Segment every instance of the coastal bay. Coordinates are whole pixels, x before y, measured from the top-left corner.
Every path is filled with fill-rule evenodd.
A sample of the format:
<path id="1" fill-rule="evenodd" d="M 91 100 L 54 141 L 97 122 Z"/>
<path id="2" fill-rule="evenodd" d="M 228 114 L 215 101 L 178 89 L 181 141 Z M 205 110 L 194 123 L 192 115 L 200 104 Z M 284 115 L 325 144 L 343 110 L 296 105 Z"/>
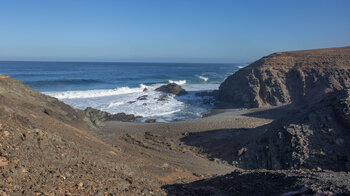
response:
<path id="1" fill-rule="evenodd" d="M 285 55 L 298 60 L 288 60 L 286 64 L 274 63 L 251 64 L 227 78 L 219 89 L 219 95 L 212 94 L 218 103 L 208 116 L 185 121 L 145 123 L 114 119 L 113 115 L 92 108 L 84 111 L 68 105 L 56 98 L 45 95 L 36 91 L 6 75 L 0 75 L 0 106 L 1 152 L 0 167 L 4 178 L 0 183 L 3 192 L 19 193 L 60 194 L 103 194 L 107 192 L 114 194 L 177 195 L 201 195 L 206 194 L 229 195 L 258 195 L 262 193 L 266 195 L 299 194 L 333 194 L 346 195 L 350 192 L 349 173 L 349 117 L 350 99 L 348 85 L 350 51 L 349 47 L 334 49 L 279 53 L 266 57 L 278 62 L 279 58 L 285 59 Z M 292 69 L 299 65 L 300 74 L 308 79 L 313 72 L 313 85 L 301 76 L 297 82 L 305 82 L 304 93 L 295 99 L 291 95 L 297 90 L 291 87 L 285 90 L 283 96 L 293 98 L 278 102 L 270 100 L 281 100 L 281 91 L 275 91 L 284 83 L 283 78 L 274 76 L 269 79 L 278 80 L 280 85 L 254 79 L 248 74 L 261 72 L 248 70 L 264 67 L 265 73 L 270 69 L 283 71 Z M 229 94 L 238 89 L 234 81 L 236 77 L 248 77 L 248 83 L 256 82 L 246 88 L 242 85 L 240 90 L 250 92 L 255 96 L 235 102 L 228 98 L 223 100 L 224 92 Z M 303 105 L 299 100 L 310 97 L 309 90 L 315 99 Z M 307 64 L 301 66 L 298 62 L 300 58 L 311 59 Z M 268 89 L 264 85 L 271 89 L 269 95 L 261 93 L 261 89 Z M 260 104 L 256 107 L 245 107 L 247 103 Z M 313 60 L 315 56 L 322 56 L 322 61 Z M 309 64 L 317 63 L 317 70 Z M 44 183 L 43 176 L 52 183 Z M 319 69 L 328 74 L 318 74 Z M 318 91 L 313 91 L 316 86 Z M 238 97 L 242 94 L 235 93 Z"/>

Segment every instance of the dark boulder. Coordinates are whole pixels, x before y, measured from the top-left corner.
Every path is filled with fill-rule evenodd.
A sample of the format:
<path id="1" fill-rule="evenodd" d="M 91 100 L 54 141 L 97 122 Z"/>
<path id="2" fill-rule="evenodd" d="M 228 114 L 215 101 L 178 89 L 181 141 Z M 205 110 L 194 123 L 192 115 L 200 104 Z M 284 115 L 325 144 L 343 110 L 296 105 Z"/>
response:
<path id="1" fill-rule="evenodd" d="M 150 119 L 146 120 L 146 123 L 155 123 L 156 121 L 156 119 Z"/>
<path id="2" fill-rule="evenodd" d="M 213 96 L 213 93 L 208 91 L 203 91 L 195 93 L 195 96 L 200 97 Z"/>
<path id="3" fill-rule="evenodd" d="M 169 83 L 171 84 L 164 85 L 154 90 L 159 91 L 172 94 L 179 96 L 180 96 L 188 94 L 187 91 L 182 88 L 182 87 L 175 83 Z"/>
<path id="4" fill-rule="evenodd" d="M 143 118 L 139 116 L 135 117 L 135 115 L 133 114 L 118 113 L 116 114 L 111 115 L 111 118 L 108 120 L 114 120 L 118 121 L 131 122 L 135 121 L 138 118 Z"/>
<path id="5" fill-rule="evenodd" d="M 140 118 L 140 116 L 135 117 L 135 115 L 122 113 L 113 114 L 89 107 L 87 107 L 84 111 L 86 116 L 93 124 L 97 126 L 101 126 L 104 121 L 114 120 L 119 121 L 132 122 L 136 120 L 138 118 Z"/>
<path id="6" fill-rule="evenodd" d="M 137 100 L 147 100 L 148 95 L 144 95 L 139 97 L 138 96 Z"/>

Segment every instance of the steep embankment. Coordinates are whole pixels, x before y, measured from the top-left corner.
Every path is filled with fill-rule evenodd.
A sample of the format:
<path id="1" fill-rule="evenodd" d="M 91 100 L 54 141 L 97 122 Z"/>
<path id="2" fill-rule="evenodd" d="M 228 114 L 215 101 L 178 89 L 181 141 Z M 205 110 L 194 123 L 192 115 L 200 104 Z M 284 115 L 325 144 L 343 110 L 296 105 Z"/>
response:
<path id="1" fill-rule="evenodd" d="M 0 169 L 1 173 L 0 184 L 0 193 L 33 195 L 97 195 L 112 194 L 116 195 L 125 194 L 143 194 L 148 195 L 165 193 L 159 188 L 161 184 L 153 178 L 130 165 L 126 165 L 128 155 L 123 154 L 111 146 L 104 143 L 89 132 L 89 129 L 96 129 L 84 112 L 73 108 L 51 97 L 46 96 L 25 86 L 20 82 L 0 73 Z"/>
<path id="2" fill-rule="evenodd" d="M 256 107 L 273 105 L 292 104 L 284 107 L 294 108 L 295 111 L 287 112 L 288 116 L 276 118 L 274 122 L 263 126 L 251 129 L 242 129 L 230 130 L 235 135 L 216 141 L 214 139 L 209 142 L 196 144 L 206 146 L 207 150 L 215 156 L 222 158 L 238 167 L 246 169 L 293 169 L 306 168 L 311 169 L 316 167 L 336 171 L 350 171 L 350 134 L 349 130 L 350 120 L 350 96 L 348 88 L 350 84 L 350 47 L 340 48 L 303 51 L 276 53 L 259 60 L 229 77 L 220 87 L 220 98 L 240 106 L 251 107 Z M 188 141 L 194 140 L 197 136 L 193 135 Z M 252 113 L 247 115 L 253 116 L 257 114 Z"/>
<path id="3" fill-rule="evenodd" d="M 321 100 L 327 93 L 337 90 L 350 87 L 350 47 L 337 48 L 286 52 L 278 52 L 262 58 L 248 66 L 239 70 L 234 74 L 228 77 L 220 86 L 218 98 L 222 101 L 229 103 L 233 106 L 238 107 L 251 107 L 274 106 L 292 103 L 299 105 L 309 103 L 314 103 Z"/>
<path id="4" fill-rule="evenodd" d="M 292 114 L 286 117 L 277 119 L 269 124 L 255 128 L 249 129 L 235 129 L 227 131 L 226 136 L 219 138 L 220 134 L 226 134 L 219 131 L 206 133 L 195 133 L 184 139 L 190 143 L 199 140 L 194 144 L 205 148 L 212 156 L 220 158 L 240 168 L 247 169 L 298 169 L 303 168 L 314 169 L 318 167 L 324 169 L 335 171 L 350 171 L 350 134 L 349 130 L 350 118 L 350 98 L 348 89 L 339 92 L 335 92 L 329 95 L 320 102 L 309 106 L 303 109 L 286 111 Z M 259 116 L 259 113 L 248 113 L 247 116 Z M 200 140 L 205 135 L 213 140 Z M 271 112 L 267 109 L 266 113 Z"/>
<path id="5" fill-rule="evenodd" d="M 290 114 L 286 117 L 278 117 L 273 122 L 259 127 L 246 129 L 214 130 L 206 132 L 191 133 L 182 140 L 187 144 L 195 146 L 204 151 L 216 159 L 224 160 L 240 168 L 247 169 L 243 171 L 237 170 L 227 175 L 186 184 L 178 184 L 165 186 L 168 191 L 175 195 L 191 194 L 196 195 L 283 195 L 350 195 L 350 180 L 349 176 L 350 166 L 350 134 L 349 130 L 350 120 L 350 93 L 348 89 L 330 94 L 321 101 L 301 109 L 286 106 L 272 109 L 261 109 L 257 112 L 252 109 L 244 116 L 257 117 L 267 117 L 274 113 Z"/>

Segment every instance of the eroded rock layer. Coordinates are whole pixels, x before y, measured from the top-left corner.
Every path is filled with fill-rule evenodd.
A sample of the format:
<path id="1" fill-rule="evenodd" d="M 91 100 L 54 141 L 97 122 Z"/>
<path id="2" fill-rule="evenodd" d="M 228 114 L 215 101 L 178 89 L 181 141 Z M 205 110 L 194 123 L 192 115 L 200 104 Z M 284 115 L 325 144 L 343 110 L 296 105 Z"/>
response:
<path id="1" fill-rule="evenodd" d="M 218 98 L 222 101 L 227 102 L 236 107 L 249 107 L 274 106 L 292 103 L 299 105 L 309 103 L 314 103 L 322 99 L 326 94 L 335 90 L 339 90 L 350 87 L 350 47 L 339 48 L 285 52 L 274 53 L 268 56 L 264 57 L 248 66 L 239 70 L 234 74 L 228 77 L 220 86 Z"/>

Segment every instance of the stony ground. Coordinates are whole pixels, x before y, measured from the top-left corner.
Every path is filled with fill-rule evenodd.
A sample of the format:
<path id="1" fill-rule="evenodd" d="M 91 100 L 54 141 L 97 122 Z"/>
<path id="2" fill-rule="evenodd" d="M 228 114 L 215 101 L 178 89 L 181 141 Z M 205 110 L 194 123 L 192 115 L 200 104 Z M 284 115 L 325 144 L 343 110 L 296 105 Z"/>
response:
<path id="1" fill-rule="evenodd" d="M 40 94 L 24 86 L 20 83 L 0 74 L 0 175 L 0 192 L 4 195 L 94 195 L 162 195 L 166 194 L 160 187 L 164 184 L 137 167 L 133 162 L 143 162 L 136 159 L 131 160 L 125 155 L 112 146 L 105 143 L 93 135 L 90 130 L 98 129 L 84 117 L 84 112 L 76 110 L 55 99 Z"/>

